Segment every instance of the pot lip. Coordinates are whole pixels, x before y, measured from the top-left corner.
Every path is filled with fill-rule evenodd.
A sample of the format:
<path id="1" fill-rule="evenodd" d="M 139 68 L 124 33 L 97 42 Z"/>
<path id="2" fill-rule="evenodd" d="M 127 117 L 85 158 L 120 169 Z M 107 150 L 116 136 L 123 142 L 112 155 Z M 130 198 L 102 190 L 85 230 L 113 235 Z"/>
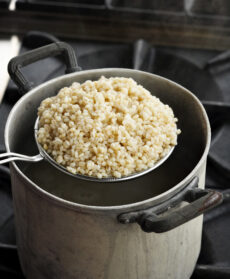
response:
<path id="1" fill-rule="evenodd" d="M 135 210 L 149 207 L 154 206 L 153 204 L 158 204 L 167 199 L 173 196 L 185 187 L 187 183 L 194 177 L 206 158 L 209 151 L 211 140 L 211 130 L 209 120 L 206 112 L 203 106 L 199 100 L 192 92 L 175 82 L 161 76 L 139 70 L 122 68 L 102 68 L 98 69 L 86 70 L 65 75 L 60 76 L 43 83 L 36 87 L 19 99 L 17 103 L 13 107 L 9 115 L 6 123 L 4 136 L 6 149 L 8 153 L 10 150 L 8 138 L 9 134 L 9 130 L 11 119 L 18 106 L 27 98 L 39 89 L 57 81 L 65 78 L 92 72 L 97 73 L 105 74 L 109 71 L 116 71 L 118 74 L 124 71 L 132 73 L 135 72 L 139 73 L 148 77 L 154 77 L 160 79 L 162 79 L 168 83 L 181 89 L 192 97 L 202 111 L 203 119 L 206 125 L 207 133 L 206 141 L 206 145 L 202 155 L 200 159 L 196 165 L 190 173 L 182 180 L 180 182 L 161 194 L 145 200 L 133 203 L 123 205 L 109 206 L 100 206 L 86 205 L 69 201 L 56 196 L 44 190 L 26 176 L 18 167 L 14 161 L 10 163 L 16 171 L 26 182 L 35 192 L 61 206 L 67 207 L 73 209 L 83 212 L 91 212 L 92 210 L 96 212 L 120 212 L 125 210 L 128 211 L 135 209 Z"/>

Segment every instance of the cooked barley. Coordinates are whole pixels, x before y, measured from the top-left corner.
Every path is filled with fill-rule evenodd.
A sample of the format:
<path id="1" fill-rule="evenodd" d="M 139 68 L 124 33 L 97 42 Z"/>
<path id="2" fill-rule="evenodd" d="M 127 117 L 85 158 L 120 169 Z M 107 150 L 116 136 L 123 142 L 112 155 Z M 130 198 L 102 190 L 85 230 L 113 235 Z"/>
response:
<path id="1" fill-rule="evenodd" d="M 65 167 L 70 172 L 101 178 L 113 176 L 117 178 L 141 171 L 152 166 L 168 152 L 171 147 L 177 144 L 177 136 L 180 132 L 176 125 L 177 119 L 169 106 L 164 104 L 147 90 L 130 78 L 115 77 L 111 78 L 106 78 L 102 76 L 99 80 L 95 81 L 88 80 L 82 84 L 75 82 L 69 87 L 62 88 L 56 96 L 43 100 L 38 110 L 38 114 L 40 118 L 38 136 L 38 141 L 43 147 L 57 162 Z"/>

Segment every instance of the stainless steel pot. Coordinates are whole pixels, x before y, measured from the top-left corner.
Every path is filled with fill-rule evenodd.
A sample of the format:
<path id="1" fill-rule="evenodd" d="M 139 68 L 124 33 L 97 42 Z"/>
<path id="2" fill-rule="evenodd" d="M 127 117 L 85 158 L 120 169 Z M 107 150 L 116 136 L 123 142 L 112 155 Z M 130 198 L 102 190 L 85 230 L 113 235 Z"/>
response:
<path id="1" fill-rule="evenodd" d="M 216 191 L 204 190 L 206 162 L 211 137 L 209 122 L 203 106 L 193 94 L 179 85 L 162 77 L 140 71 L 120 68 L 79 71 L 73 51 L 69 46 L 63 43 L 57 43 L 34 50 L 14 59 L 9 65 L 10 75 L 23 92 L 30 91 L 19 100 L 10 113 L 5 130 L 5 142 L 7 151 L 33 155 L 37 153 L 36 145 L 33 138 L 33 128 L 38 106 L 43 99 L 56 94 L 61 87 L 68 86 L 75 81 L 82 82 L 88 79 L 94 80 L 103 75 L 107 77 L 116 76 L 131 77 L 172 107 L 179 120 L 179 126 L 182 131 L 178 144 L 170 158 L 162 166 L 150 173 L 138 178 L 121 182 L 99 183 L 73 178 L 58 171 L 51 165 L 45 162 L 33 164 L 24 162 L 11 163 L 11 172 L 18 250 L 24 274 L 30 279 L 56 278 L 107 279 L 144 278 L 167 279 L 165 278 L 183 279 L 190 278 L 200 251 L 202 224 L 202 214 L 222 201 L 222 195 Z M 20 68 L 42 58 L 63 53 L 69 72 L 75 72 L 51 80 L 33 89 L 22 74 Z"/>

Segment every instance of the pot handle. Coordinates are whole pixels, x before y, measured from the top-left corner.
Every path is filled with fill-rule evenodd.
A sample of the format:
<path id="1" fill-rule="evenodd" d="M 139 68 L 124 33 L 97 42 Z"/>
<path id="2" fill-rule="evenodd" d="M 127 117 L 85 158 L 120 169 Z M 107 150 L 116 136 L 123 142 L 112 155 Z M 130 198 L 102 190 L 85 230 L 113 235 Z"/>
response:
<path id="1" fill-rule="evenodd" d="M 78 65 L 74 50 L 69 44 L 62 42 L 57 42 L 50 44 L 24 53 L 11 59 L 8 65 L 8 71 L 11 78 L 18 87 L 23 94 L 29 92 L 33 87 L 33 83 L 27 80 L 22 73 L 21 68 L 42 59 L 47 58 L 51 56 L 62 55 L 64 59 L 66 66 L 66 73 L 70 73 L 75 72 L 81 70 L 81 69 Z"/>
<path id="2" fill-rule="evenodd" d="M 223 199 L 222 193 L 213 190 L 207 189 L 202 189 L 198 188 L 198 177 L 194 177 L 192 181 L 180 192 L 172 198 L 164 202 L 157 206 L 143 210 L 138 211 L 134 212 L 124 213 L 118 216 L 118 222 L 125 224 L 137 222 L 141 227 L 143 231 L 148 232 L 153 232 L 160 233 L 169 231 L 185 223 L 202 214 L 221 203 Z M 183 206 L 183 202 L 187 202 L 187 204 Z"/>

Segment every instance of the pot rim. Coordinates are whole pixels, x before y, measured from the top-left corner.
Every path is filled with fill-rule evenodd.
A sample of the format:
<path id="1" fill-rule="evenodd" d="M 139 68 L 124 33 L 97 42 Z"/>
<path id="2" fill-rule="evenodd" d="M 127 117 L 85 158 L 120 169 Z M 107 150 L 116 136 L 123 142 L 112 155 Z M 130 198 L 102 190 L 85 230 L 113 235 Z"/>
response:
<path id="1" fill-rule="evenodd" d="M 203 106 L 199 100 L 192 92 L 175 82 L 161 76 L 150 73 L 143 71 L 131 69 L 121 68 L 99 68 L 101 69 L 84 70 L 82 71 L 64 75 L 58 77 L 50 80 L 39 85 L 31 90 L 19 99 L 17 103 L 13 107 L 9 115 L 6 123 L 4 136 L 5 142 L 7 152 L 10 152 L 9 141 L 8 141 L 10 125 L 12 117 L 20 104 L 27 98 L 39 89 L 57 81 L 60 80 L 77 75 L 93 72 L 104 74 L 108 71 L 117 71 L 118 74 L 123 71 L 130 72 L 130 73 L 135 72 L 146 75 L 148 77 L 154 77 L 160 79 L 162 79 L 168 83 L 172 84 L 174 86 L 178 87 L 191 96 L 200 108 L 202 112 L 203 118 L 206 125 L 207 133 L 206 141 L 206 145 L 202 155 L 200 159 L 196 165 L 190 173 L 180 182 L 161 194 L 145 200 L 133 203 L 123 205 L 109 206 L 100 206 L 86 205 L 69 201 L 56 196 L 44 190 L 26 176 L 18 167 L 14 161 L 10 163 L 14 168 L 19 176 L 24 179 L 27 183 L 35 192 L 59 205 L 73 209 L 83 212 L 91 212 L 92 210 L 100 212 L 106 211 L 107 212 L 118 212 L 126 210 L 130 210 L 143 208 L 143 206 L 146 208 L 152 206 L 152 204 L 158 204 L 165 200 L 170 198 L 184 188 L 187 184 L 196 174 L 198 170 L 206 159 L 210 147 L 211 139 L 211 130 L 209 120 L 206 112 Z"/>

